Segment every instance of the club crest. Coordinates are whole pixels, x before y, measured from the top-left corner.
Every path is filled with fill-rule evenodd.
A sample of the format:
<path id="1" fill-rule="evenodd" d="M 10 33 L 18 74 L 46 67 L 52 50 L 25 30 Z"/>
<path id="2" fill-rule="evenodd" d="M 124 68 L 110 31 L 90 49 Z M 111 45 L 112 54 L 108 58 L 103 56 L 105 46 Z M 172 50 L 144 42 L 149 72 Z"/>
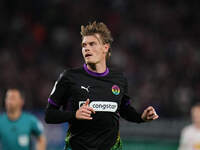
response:
<path id="1" fill-rule="evenodd" d="M 112 88 L 112 93 L 115 95 L 119 95 L 120 93 L 120 89 L 118 85 L 113 85 Z"/>

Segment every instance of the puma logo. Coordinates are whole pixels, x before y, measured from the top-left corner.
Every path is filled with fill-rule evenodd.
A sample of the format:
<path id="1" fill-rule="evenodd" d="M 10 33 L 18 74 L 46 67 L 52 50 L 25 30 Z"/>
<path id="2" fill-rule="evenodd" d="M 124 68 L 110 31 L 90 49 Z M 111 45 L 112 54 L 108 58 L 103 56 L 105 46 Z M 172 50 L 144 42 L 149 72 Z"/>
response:
<path id="1" fill-rule="evenodd" d="M 81 86 L 81 89 L 83 89 L 87 91 L 89 94 L 89 90 L 90 86 L 87 87 L 87 88 L 83 86 Z"/>

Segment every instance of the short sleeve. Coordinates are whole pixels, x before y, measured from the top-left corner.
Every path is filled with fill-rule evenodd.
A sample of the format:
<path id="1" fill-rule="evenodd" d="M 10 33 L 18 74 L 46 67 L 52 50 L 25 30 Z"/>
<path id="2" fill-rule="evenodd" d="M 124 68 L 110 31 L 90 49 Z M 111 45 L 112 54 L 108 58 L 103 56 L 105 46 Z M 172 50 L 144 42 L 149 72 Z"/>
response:
<path id="1" fill-rule="evenodd" d="M 48 102 L 53 105 L 58 107 L 64 104 L 64 98 L 65 100 L 68 96 L 69 98 L 70 82 L 67 71 L 63 71 L 65 72 L 61 73 L 58 79 L 55 83 L 53 88 L 49 97 Z"/>
<path id="2" fill-rule="evenodd" d="M 35 136 L 39 136 L 44 132 L 44 128 L 43 125 L 40 120 L 39 121 L 36 117 L 32 116 L 31 119 L 31 133 Z"/>

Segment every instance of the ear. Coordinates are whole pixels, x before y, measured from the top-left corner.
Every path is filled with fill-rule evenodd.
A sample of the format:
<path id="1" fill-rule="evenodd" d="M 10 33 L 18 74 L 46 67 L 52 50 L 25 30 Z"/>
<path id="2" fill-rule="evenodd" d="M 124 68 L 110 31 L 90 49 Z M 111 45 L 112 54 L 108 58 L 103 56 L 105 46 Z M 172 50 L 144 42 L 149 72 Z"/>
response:
<path id="1" fill-rule="evenodd" d="M 24 99 L 21 99 L 21 106 L 22 108 L 25 104 L 25 103 Z"/>
<path id="2" fill-rule="evenodd" d="M 107 53 L 108 53 L 110 46 L 110 44 L 104 44 L 104 52 Z"/>

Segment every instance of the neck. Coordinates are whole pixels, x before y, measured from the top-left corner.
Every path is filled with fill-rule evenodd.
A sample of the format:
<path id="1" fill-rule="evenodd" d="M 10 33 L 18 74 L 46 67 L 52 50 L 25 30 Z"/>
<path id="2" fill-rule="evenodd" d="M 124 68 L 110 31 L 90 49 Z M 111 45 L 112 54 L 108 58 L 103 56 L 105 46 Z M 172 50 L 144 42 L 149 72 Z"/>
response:
<path id="1" fill-rule="evenodd" d="M 10 120 L 16 120 L 20 117 L 21 113 L 21 111 L 19 110 L 15 110 L 17 111 L 7 111 L 7 115 Z"/>
<path id="2" fill-rule="evenodd" d="M 107 67 L 105 62 L 103 63 L 91 64 L 87 64 L 88 69 L 93 72 L 100 73 L 102 73 L 106 71 Z"/>

